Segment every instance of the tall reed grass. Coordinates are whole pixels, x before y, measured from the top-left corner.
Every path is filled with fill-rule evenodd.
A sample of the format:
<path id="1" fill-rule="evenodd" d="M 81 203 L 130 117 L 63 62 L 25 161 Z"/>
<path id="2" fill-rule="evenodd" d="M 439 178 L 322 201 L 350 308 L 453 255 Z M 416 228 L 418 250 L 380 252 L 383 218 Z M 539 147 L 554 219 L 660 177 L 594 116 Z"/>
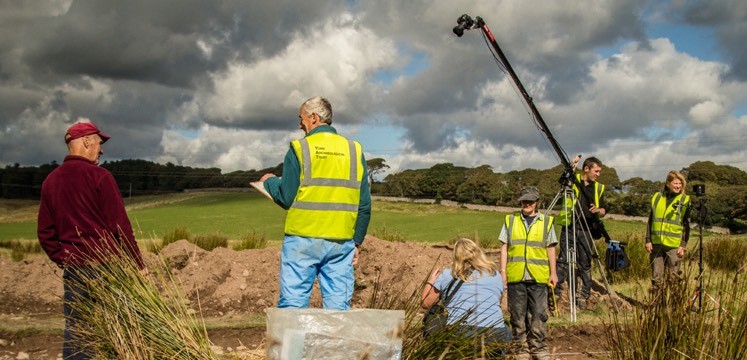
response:
<path id="1" fill-rule="evenodd" d="M 83 352 L 95 359 L 218 359 L 212 348 L 204 326 L 195 315 L 195 311 L 188 307 L 186 299 L 164 261 L 149 264 L 150 275 L 146 276 L 137 267 L 133 259 L 112 255 L 112 251 L 101 249 L 96 257 L 107 259 L 104 265 L 91 265 L 95 271 L 82 274 L 80 280 L 65 280 L 67 286 L 82 287 L 88 291 L 90 297 L 79 297 L 69 304 L 81 319 L 73 325 L 75 341 Z"/>
<path id="2" fill-rule="evenodd" d="M 650 293 L 643 305 L 634 309 L 632 313 L 624 315 L 613 315 L 612 326 L 607 328 L 608 344 L 613 359 L 747 359 L 747 283 L 744 278 L 744 273 L 740 271 L 726 275 L 706 273 L 703 280 L 705 291 L 700 293 L 702 305 L 699 309 L 697 299 L 693 297 L 698 285 L 697 281 L 678 280 L 670 278 L 667 285 Z M 693 279 L 694 267 L 692 263 L 685 263 L 685 279 Z"/>

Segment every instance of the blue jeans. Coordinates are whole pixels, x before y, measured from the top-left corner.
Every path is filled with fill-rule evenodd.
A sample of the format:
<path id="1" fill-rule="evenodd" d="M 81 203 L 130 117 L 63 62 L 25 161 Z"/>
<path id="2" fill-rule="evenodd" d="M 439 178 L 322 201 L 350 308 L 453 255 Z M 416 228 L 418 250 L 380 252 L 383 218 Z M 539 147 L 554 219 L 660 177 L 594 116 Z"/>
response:
<path id="1" fill-rule="evenodd" d="M 98 277 L 98 271 L 91 267 L 84 265 L 78 266 L 68 266 L 64 268 L 63 276 L 64 292 L 64 303 L 63 308 L 65 319 L 65 325 L 63 341 L 63 360 L 80 360 L 89 359 L 89 356 L 83 353 L 75 338 L 75 329 L 79 322 L 83 321 L 74 309 L 73 303 L 84 301 L 90 301 L 90 296 L 86 284 L 87 281 Z"/>
<path id="2" fill-rule="evenodd" d="M 280 262 L 280 293 L 278 303 L 278 308 L 308 308 L 314 279 L 318 277 L 324 308 L 336 310 L 349 310 L 354 286 L 354 275 L 352 262 L 355 251 L 355 245 L 352 240 L 342 241 L 332 241 L 323 239 L 286 235 L 282 247 Z"/>

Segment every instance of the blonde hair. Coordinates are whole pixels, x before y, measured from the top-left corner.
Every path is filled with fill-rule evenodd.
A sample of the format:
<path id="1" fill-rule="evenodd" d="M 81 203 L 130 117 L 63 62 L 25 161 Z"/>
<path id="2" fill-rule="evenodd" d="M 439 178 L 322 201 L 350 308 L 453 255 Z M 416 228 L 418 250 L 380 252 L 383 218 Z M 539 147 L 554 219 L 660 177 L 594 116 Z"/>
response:
<path id="1" fill-rule="evenodd" d="M 684 175 L 678 171 L 670 171 L 667 175 L 665 185 L 665 192 L 668 188 L 671 192 L 671 186 L 670 188 L 669 184 L 676 179 L 680 180 L 682 184 L 682 188 L 680 192 L 683 195 L 685 195 L 686 185 L 686 180 Z"/>
<path id="2" fill-rule="evenodd" d="M 480 276 L 486 273 L 494 277 L 497 273 L 497 266 L 495 262 L 489 259 L 475 242 L 470 239 L 464 238 L 460 238 L 455 242 L 453 254 L 451 270 L 452 276 L 460 280 L 467 282 L 472 281 L 471 276 L 474 270 L 480 271 Z"/>

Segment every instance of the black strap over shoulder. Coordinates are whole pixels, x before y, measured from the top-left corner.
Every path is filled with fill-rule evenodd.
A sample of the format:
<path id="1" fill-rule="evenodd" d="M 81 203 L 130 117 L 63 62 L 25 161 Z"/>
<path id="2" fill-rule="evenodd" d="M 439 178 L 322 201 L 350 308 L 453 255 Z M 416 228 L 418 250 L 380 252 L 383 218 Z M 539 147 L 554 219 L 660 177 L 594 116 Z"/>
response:
<path id="1" fill-rule="evenodd" d="M 444 306 L 448 304 L 464 282 L 463 280 L 459 280 L 455 277 L 454 276 L 443 293 L 443 297 L 442 301 L 444 305 Z M 453 291 L 452 293 L 451 289 L 458 280 L 458 282 L 455 287 Z"/>

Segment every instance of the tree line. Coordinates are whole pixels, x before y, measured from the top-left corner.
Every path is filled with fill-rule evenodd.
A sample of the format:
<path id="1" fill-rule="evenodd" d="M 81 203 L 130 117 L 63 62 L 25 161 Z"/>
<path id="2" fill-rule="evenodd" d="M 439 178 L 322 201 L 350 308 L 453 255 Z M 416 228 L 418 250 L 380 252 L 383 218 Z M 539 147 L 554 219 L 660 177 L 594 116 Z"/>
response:
<path id="1" fill-rule="evenodd" d="M 105 162 L 101 165 L 112 173 L 117 182 L 123 196 L 149 195 L 173 192 L 179 192 L 188 189 L 223 188 L 238 188 L 249 187 L 249 182 L 259 180 L 262 175 L 269 172 L 277 174 L 282 173 L 282 164 L 274 167 L 257 170 L 237 171 L 223 174 L 219 168 L 195 168 L 177 165 L 169 162 L 164 165 L 144 160 L 122 160 L 118 161 Z M 10 165 L 0 169 L 0 197 L 18 199 L 39 199 L 42 183 L 49 173 L 60 164 L 55 161 L 44 165 L 23 167 L 18 164 Z"/>
<path id="2" fill-rule="evenodd" d="M 461 203 L 512 206 L 516 205 L 516 195 L 523 186 L 532 185 L 538 187 L 542 195 L 543 207 L 547 207 L 560 190 L 558 179 L 562 173 L 561 165 L 545 170 L 527 169 L 496 174 L 488 164 L 470 168 L 447 163 L 438 164 L 426 169 L 410 169 L 387 175 L 382 181 L 375 181 L 375 176 L 386 171 L 389 167 L 381 157 L 367 160 L 372 193 L 376 195 L 456 201 Z M 144 160 L 122 160 L 103 163 L 101 166 L 112 172 L 124 197 L 183 191 L 187 189 L 228 188 L 249 188 L 249 182 L 258 180 L 265 173 L 282 174 L 282 164 L 268 168 L 256 170 L 236 171 L 224 174 L 217 168 L 195 168 L 168 163 L 160 164 Z M 681 169 L 688 179 L 687 193 L 693 195 L 692 184 L 706 184 L 707 195 L 703 197 L 692 197 L 695 207 L 704 205 L 708 210 L 707 224 L 729 227 L 733 232 L 742 232 L 747 229 L 747 173 L 732 166 L 715 164 L 709 161 L 700 161 Z M 607 186 L 605 196 L 609 206 L 608 212 L 633 216 L 648 216 L 651 194 L 664 188 L 663 181 L 651 181 L 636 177 L 621 182 L 614 167 L 606 167 L 598 180 Z M 0 168 L 0 198 L 39 199 L 42 181 L 59 164 L 54 161 L 40 166 L 22 166 L 15 164 Z"/>
<path id="3" fill-rule="evenodd" d="M 527 169 L 496 174 L 488 164 L 471 168 L 456 166 L 450 163 L 441 163 L 426 169 L 405 170 L 386 176 L 382 183 L 373 183 L 372 192 L 379 195 L 414 198 L 430 198 L 438 201 L 446 199 L 462 203 L 510 206 L 516 206 L 516 195 L 522 187 L 529 185 L 536 186 L 541 192 L 543 208 L 547 208 L 561 189 L 559 180 L 563 170 L 561 165 L 545 170 Z M 698 161 L 681 170 L 687 177 L 686 192 L 691 195 L 694 207 L 693 213 L 697 217 L 701 208 L 707 209 L 706 224 L 728 227 L 733 232 L 744 232 L 747 228 L 747 173 L 733 166 L 716 164 L 710 161 Z M 606 185 L 605 198 L 608 204 L 608 212 L 632 216 L 648 216 L 652 194 L 664 188 L 663 175 L 661 181 L 651 181 L 636 177 L 621 181 L 613 167 L 605 167 L 598 181 Z M 705 184 L 707 194 L 701 197 L 695 196 L 692 189 L 693 184 Z M 554 209 L 560 209 L 561 199 Z"/>

